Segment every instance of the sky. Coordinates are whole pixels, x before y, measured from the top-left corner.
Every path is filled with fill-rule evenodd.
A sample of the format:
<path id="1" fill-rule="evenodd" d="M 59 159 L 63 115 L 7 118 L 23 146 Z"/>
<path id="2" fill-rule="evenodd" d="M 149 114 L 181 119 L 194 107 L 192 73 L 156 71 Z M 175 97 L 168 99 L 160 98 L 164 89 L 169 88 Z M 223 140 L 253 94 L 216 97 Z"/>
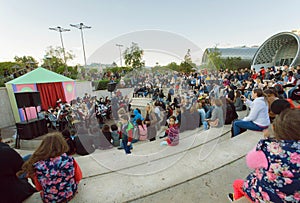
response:
<path id="1" fill-rule="evenodd" d="M 114 43 L 123 36 L 133 33 L 148 30 L 153 30 L 171 33 L 179 36 L 198 47 L 203 51 L 207 48 L 216 46 L 221 47 L 228 47 L 261 45 L 266 39 L 279 32 L 300 29 L 299 11 L 300 5 L 300 0 L 180 0 L 153 0 L 149 1 L 143 0 L 55 0 L 48 1 L 34 0 L 21 1 L 17 0 L 0 0 L 0 61 L 13 61 L 14 56 L 33 56 L 40 62 L 44 57 L 48 46 L 61 46 L 59 33 L 48 29 L 58 26 L 72 30 L 63 34 L 63 40 L 66 50 L 72 50 L 76 57 L 70 64 L 84 64 L 80 30 L 70 27 L 69 24 L 83 23 L 93 28 L 83 30 L 86 54 L 88 62 L 97 62 L 89 59 L 97 50 L 105 48 L 111 42 L 111 50 L 118 55 L 119 51 Z M 163 65 L 169 62 L 179 60 L 165 55 L 160 52 L 156 55 L 149 51 L 145 51 L 145 59 L 146 65 L 152 65 L 157 62 Z M 101 59 L 100 63 L 112 63 L 111 58 Z M 152 40 L 154 44 L 159 42 L 147 35 L 146 41 Z M 193 59 L 199 58 L 200 54 L 193 53 Z M 183 57 L 185 50 L 178 56 Z M 123 50 L 131 44 L 125 44 Z M 134 38 L 130 38 L 129 41 L 135 42 Z M 177 44 L 176 39 L 171 44 Z M 119 57 L 114 60 L 118 63 Z"/>

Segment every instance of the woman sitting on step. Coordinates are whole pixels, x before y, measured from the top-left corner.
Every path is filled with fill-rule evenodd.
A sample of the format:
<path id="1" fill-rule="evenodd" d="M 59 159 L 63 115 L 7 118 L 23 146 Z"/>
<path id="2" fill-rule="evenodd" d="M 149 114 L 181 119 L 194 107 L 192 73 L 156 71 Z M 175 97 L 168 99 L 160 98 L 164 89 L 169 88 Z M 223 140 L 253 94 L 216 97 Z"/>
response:
<path id="1" fill-rule="evenodd" d="M 66 152 L 68 152 L 69 148 L 61 133 L 55 132 L 49 134 L 45 137 L 40 145 L 29 159 L 29 160 L 24 163 L 22 167 L 22 170 L 18 172 L 18 175 L 25 173 L 32 179 L 38 191 L 41 191 L 41 197 L 44 202 L 68 202 L 74 197 L 77 192 L 78 184 L 82 177 L 82 174 L 79 166 L 73 157 L 67 155 Z"/>
<path id="2" fill-rule="evenodd" d="M 262 89 L 254 89 L 252 92 L 252 97 L 254 100 L 253 102 L 248 99 L 245 98 L 245 96 L 242 96 L 242 100 L 246 101 L 246 105 L 250 107 L 250 111 L 249 115 L 241 120 L 237 120 L 233 122 L 233 128 L 232 137 L 239 135 L 241 132 L 241 130 L 245 130 L 247 129 L 257 131 L 262 131 L 265 129 L 267 129 L 270 124 L 269 113 L 268 115 L 269 109 L 266 96 L 263 91 Z"/>
<path id="3" fill-rule="evenodd" d="M 234 194 L 231 193 L 227 196 L 233 201 L 241 198 L 245 198 L 252 202 L 299 202 L 300 198 L 300 135 L 300 109 L 293 109 L 287 108 L 278 115 L 276 117 L 272 125 L 274 135 L 270 136 L 269 133 L 264 133 L 265 139 L 260 140 L 254 149 L 249 152 L 246 157 L 247 164 L 253 171 L 247 176 L 246 180 L 238 179 L 233 182 Z"/>

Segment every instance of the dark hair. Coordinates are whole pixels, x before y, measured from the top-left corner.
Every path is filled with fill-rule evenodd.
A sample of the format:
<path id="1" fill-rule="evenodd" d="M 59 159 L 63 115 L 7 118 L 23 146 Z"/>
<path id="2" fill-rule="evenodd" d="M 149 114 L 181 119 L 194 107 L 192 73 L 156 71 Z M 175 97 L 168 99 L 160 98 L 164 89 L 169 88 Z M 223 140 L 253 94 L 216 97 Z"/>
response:
<path id="1" fill-rule="evenodd" d="M 141 119 L 137 119 L 136 122 L 137 125 L 143 125 L 142 120 Z"/>
<path id="2" fill-rule="evenodd" d="M 240 90 L 236 90 L 236 98 L 241 96 L 241 91 Z"/>
<path id="3" fill-rule="evenodd" d="M 137 119 L 136 122 L 136 124 L 142 126 L 143 130 L 144 128 L 143 123 L 141 119 Z"/>
<path id="4" fill-rule="evenodd" d="M 65 129 L 61 132 L 64 138 L 67 139 L 71 137 L 71 134 L 69 130 L 67 129 Z"/>
<path id="5" fill-rule="evenodd" d="M 109 126 L 105 124 L 104 126 L 103 124 L 102 131 L 103 132 L 110 132 L 110 127 Z"/>
<path id="6" fill-rule="evenodd" d="M 156 106 L 160 106 L 160 102 L 158 101 L 157 101 L 153 104 Z"/>
<path id="7" fill-rule="evenodd" d="M 263 97 L 261 96 L 265 97 L 266 97 L 266 96 L 263 91 L 262 89 L 256 88 L 258 89 L 254 89 L 253 92 L 257 94 L 257 97 Z"/>
<path id="8" fill-rule="evenodd" d="M 170 115 L 169 120 L 172 119 L 175 121 L 177 120 L 175 116 L 171 116 Z"/>
<path id="9" fill-rule="evenodd" d="M 273 123 L 275 138 L 279 140 L 290 140 L 299 141 L 300 139 L 300 124 L 299 126 L 300 120 L 300 109 L 293 109 L 287 108 L 278 115 L 276 117 Z"/>
<path id="10" fill-rule="evenodd" d="M 135 109 L 140 113 L 138 114 L 141 114 L 141 110 L 138 108 Z"/>
<path id="11" fill-rule="evenodd" d="M 279 97 L 278 96 L 277 92 L 273 89 L 268 89 L 264 90 L 264 95 L 265 93 L 268 97 L 272 95 L 272 93 L 275 97 Z"/>
<path id="12" fill-rule="evenodd" d="M 119 130 L 118 129 L 117 125 L 113 124 L 112 124 L 110 128 L 111 128 L 112 132 L 113 131 Z"/>

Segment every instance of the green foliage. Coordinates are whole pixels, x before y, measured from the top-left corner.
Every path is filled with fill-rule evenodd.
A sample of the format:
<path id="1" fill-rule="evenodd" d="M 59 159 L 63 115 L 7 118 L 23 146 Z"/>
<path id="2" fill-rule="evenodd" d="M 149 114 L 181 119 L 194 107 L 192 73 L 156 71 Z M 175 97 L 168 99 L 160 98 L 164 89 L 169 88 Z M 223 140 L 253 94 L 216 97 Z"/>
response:
<path id="1" fill-rule="evenodd" d="M 133 70 L 133 68 L 129 67 L 109 67 L 111 68 L 107 68 L 106 67 L 105 72 L 111 72 L 115 73 L 117 72 L 122 75 L 125 75 L 122 73 L 127 73 Z"/>
<path id="2" fill-rule="evenodd" d="M 71 51 L 66 51 L 65 49 L 65 57 L 64 55 L 64 51 L 62 47 L 55 47 L 55 48 L 51 46 L 47 48 L 46 54 L 45 58 L 47 59 L 48 58 L 56 58 L 60 63 L 65 64 L 70 60 L 73 60 L 75 56 Z M 63 60 L 65 59 L 66 61 Z"/>
<path id="3" fill-rule="evenodd" d="M 107 88 L 107 84 L 111 81 L 107 79 L 105 79 L 103 80 L 94 81 L 91 83 L 93 84 L 91 85 L 96 87 L 96 90 L 106 90 Z M 119 83 L 119 80 L 114 81 L 117 83 Z"/>
<path id="4" fill-rule="evenodd" d="M 167 65 L 163 67 L 166 67 L 164 68 L 170 69 L 175 71 L 179 71 L 180 69 L 180 67 L 176 62 L 172 62 Z"/>
<path id="5" fill-rule="evenodd" d="M 94 73 L 94 74 L 98 72 L 99 71 L 95 68 L 93 68 L 88 71 L 92 74 Z"/>
<path id="6" fill-rule="evenodd" d="M 31 56 L 25 56 L 21 57 L 15 56 L 14 59 L 17 64 L 24 68 L 26 67 L 26 66 L 34 69 L 38 67 L 38 62 Z"/>
<path id="7" fill-rule="evenodd" d="M 224 60 L 222 60 L 224 68 L 227 68 L 231 70 L 235 70 L 239 68 L 239 65 L 241 61 L 241 57 L 228 57 Z"/>
<path id="8" fill-rule="evenodd" d="M 190 49 L 188 49 L 186 54 L 184 58 L 184 60 L 187 64 L 188 63 L 192 64 L 191 54 L 190 53 Z"/>
<path id="9" fill-rule="evenodd" d="M 179 72 L 189 73 L 192 72 L 193 68 L 196 67 L 192 62 L 192 64 L 185 61 L 183 63 L 182 61 L 179 67 Z"/>
<path id="10" fill-rule="evenodd" d="M 223 63 L 220 56 L 221 56 L 221 53 L 217 47 L 214 47 L 214 49 L 208 53 L 208 61 L 207 68 L 211 70 L 213 69 L 217 69 L 217 70 L 221 69 L 221 68 L 223 64 Z"/>
<path id="11" fill-rule="evenodd" d="M 184 58 L 184 59 L 183 63 L 182 61 L 179 67 L 179 72 L 182 72 L 189 73 L 193 71 L 193 68 L 196 68 L 196 64 L 192 62 L 190 51 L 190 49 L 188 49 L 186 54 Z"/>
<path id="12" fill-rule="evenodd" d="M 17 65 L 19 64 L 15 62 L 0 62 L 0 75 L 3 76 L 6 69 L 9 73 L 12 73 L 18 69 L 16 69 L 12 68 Z"/>
<path id="13" fill-rule="evenodd" d="M 60 74 L 64 74 L 65 76 L 70 77 L 73 79 L 77 79 L 78 72 L 78 68 L 77 66 L 73 67 L 71 66 L 67 66 L 65 62 L 64 63 L 64 58 L 63 49 L 60 47 L 53 48 L 51 45 L 47 50 L 46 53 L 45 57 L 43 60 L 42 68 L 43 67 L 49 69 L 55 72 Z M 68 61 L 74 59 L 75 55 L 71 52 L 70 51 L 66 51 L 65 53 L 65 57 L 66 61 Z"/>
<path id="14" fill-rule="evenodd" d="M 130 48 L 126 48 L 126 49 L 123 54 L 124 55 L 125 63 L 127 66 L 131 66 L 133 69 L 137 69 L 142 68 L 145 64 L 142 60 L 142 59 L 144 52 L 137 44 L 132 42 L 132 44 Z"/>
<path id="15" fill-rule="evenodd" d="M 217 47 L 215 47 L 212 51 L 208 53 L 208 61 L 207 68 L 210 69 L 216 69 L 218 70 L 222 68 L 225 69 L 229 69 L 231 70 L 238 69 L 241 62 L 241 57 L 228 57 L 225 59 L 221 59 L 221 53 Z"/>
<path id="16" fill-rule="evenodd" d="M 24 72 L 22 74 L 26 73 L 26 66 L 33 68 L 36 68 L 38 63 L 36 61 L 32 56 L 24 56 L 22 57 L 14 56 L 15 62 L 0 62 L 0 87 L 4 87 L 6 82 L 7 82 L 13 79 L 14 78 L 9 75 L 15 74 L 14 73 L 18 76 L 20 72 Z M 4 75 L 6 75 L 7 76 L 5 78 Z M 8 73 L 8 77 L 7 75 Z"/>

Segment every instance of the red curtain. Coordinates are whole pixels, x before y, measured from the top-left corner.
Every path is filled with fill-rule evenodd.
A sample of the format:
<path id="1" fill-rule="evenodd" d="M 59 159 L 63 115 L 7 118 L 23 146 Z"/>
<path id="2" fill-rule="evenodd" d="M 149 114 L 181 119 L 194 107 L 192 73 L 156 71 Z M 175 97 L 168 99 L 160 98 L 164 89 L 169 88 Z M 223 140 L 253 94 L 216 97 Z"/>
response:
<path id="1" fill-rule="evenodd" d="M 56 106 L 56 102 L 59 98 L 63 101 L 61 102 L 65 102 L 66 100 L 62 83 L 60 82 L 56 82 L 58 83 L 45 83 L 37 84 L 37 88 L 40 93 L 41 101 L 42 105 L 42 109 L 47 110 L 49 106 L 55 107 Z"/>

